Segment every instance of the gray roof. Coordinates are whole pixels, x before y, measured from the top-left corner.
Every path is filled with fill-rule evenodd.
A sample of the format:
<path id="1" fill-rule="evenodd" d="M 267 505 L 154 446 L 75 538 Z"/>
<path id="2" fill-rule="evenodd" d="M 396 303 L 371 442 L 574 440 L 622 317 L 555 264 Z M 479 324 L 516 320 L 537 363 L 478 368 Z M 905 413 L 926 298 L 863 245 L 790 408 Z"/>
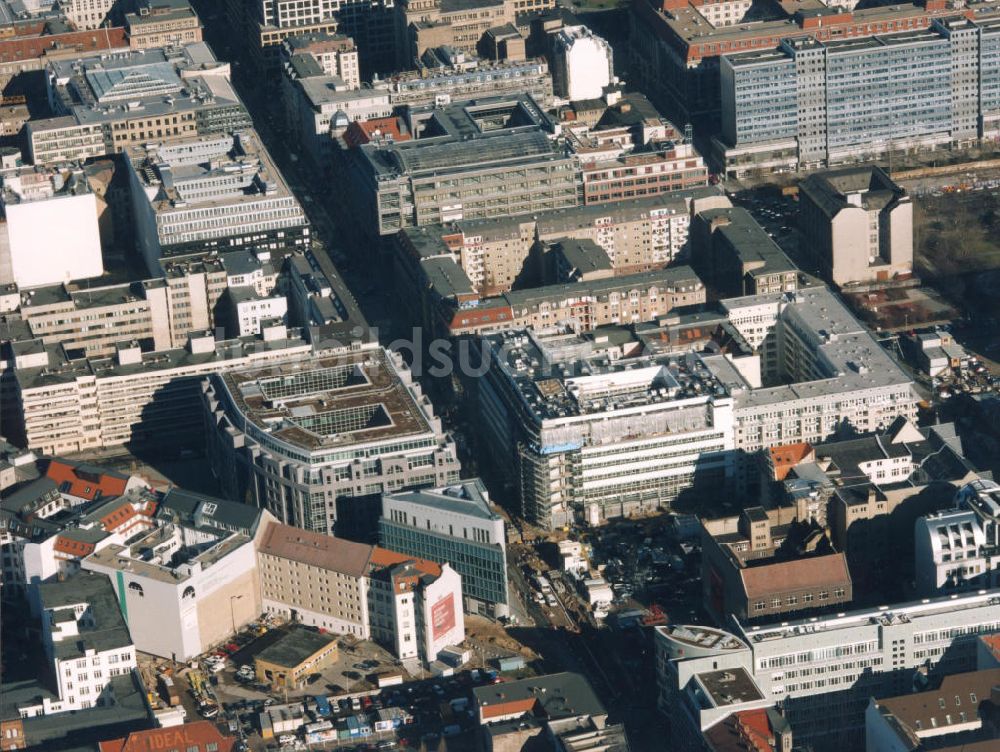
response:
<path id="1" fill-rule="evenodd" d="M 478 477 L 449 486 L 386 494 L 383 498 L 438 509 L 485 520 L 494 521 L 501 518 L 493 510 L 487 498 L 484 485 Z"/>
<path id="2" fill-rule="evenodd" d="M 110 580 L 103 575 L 81 571 L 68 580 L 38 584 L 39 597 L 43 609 L 59 609 L 86 602 L 95 624 L 95 628 L 83 628 L 78 636 L 54 643 L 54 651 L 57 658 L 65 660 L 82 656 L 90 649 L 101 651 L 127 647 L 133 644 Z"/>
<path id="3" fill-rule="evenodd" d="M 620 292 L 657 285 L 665 288 L 677 285 L 691 284 L 700 285 L 700 280 L 691 268 L 686 266 L 673 267 L 585 282 L 573 282 L 546 286 L 538 288 L 505 292 L 503 296 L 513 308 L 533 307 L 545 302 L 562 300 L 569 297 L 603 297 L 613 292 Z"/>
<path id="4" fill-rule="evenodd" d="M 58 487 L 54 481 L 46 477 L 42 477 L 27 484 L 13 491 L 6 491 L 0 504 L 1 509 L 16 513 L 31 507 L 42 498 L 53 493 L 58 494 Z"/>
<path id="5" fill-rule="evenodd" d="M 492 704 L 519 702 L 534 697 L 536 701 L 534 713 L 550 720 L 587 715 L 605 715 L 607 712 L 588 682 L 580 673 L 564 672 L 474 688 L 473 694 L 481 710 Z"/>
<path id="6" fill-rule="evenodd" d="M 893 201 L 905 196 L 905 191 L 893 182 L 881 168 L 874 164 L 856 166 L 813 173 L 800 184 L 800 191 L 828 217 L 832 217 L 845 208 L 851 205 L 848 200 L 849 194 L 859 194 L 862 207 L 872 209 L 882 209 Z"/>
<path id="7" fill-rule="evenodd" d="M 294 668 L 317 652 L 335 642 L 336 638 L 331 635 L 322 634 L 300 627 L 295 627 L 253 657 L 254 659 L 289 668 Z"/>
<path id="8" fill-rule="evenodd" d="M 152 724 L 149 719 L 144 692 L 130 672 L 110 679 L 111 692 L 114 698 L 113 704 L 93 707 L 85 710 L 52 714 L 25 719 L 23 725 L 28 749 L 43 752 L 69 752 L 73 750 L 84 750 L 93 752 L 99 741 L 123 737 L 133 731 L 150 728 Z"/>
<path id="9" fill-rule="evenodd" d="M 156 515 L 158 519 L 175 518 L 185 524 L 220 528 L 242 532 L 251 536 L 255 533 L 262 514 L 261 510 L 250 505 L 200 494 L 174 487 L 170 489 L 161 501 Z"/>

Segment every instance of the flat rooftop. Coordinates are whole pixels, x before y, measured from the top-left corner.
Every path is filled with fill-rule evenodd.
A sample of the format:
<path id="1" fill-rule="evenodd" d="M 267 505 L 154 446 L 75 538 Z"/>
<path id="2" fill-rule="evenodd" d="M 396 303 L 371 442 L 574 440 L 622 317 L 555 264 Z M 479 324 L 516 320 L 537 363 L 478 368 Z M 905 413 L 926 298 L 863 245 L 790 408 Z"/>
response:
<path id="1" fill-rule="evenodd" d="M 520 330 L 500 333 L 486 337 L 498 365 L 516 388 L 523 402 L 539 421 L 587 415 L 598 415 L 613 411 L 679 401 L 729 396 L 725 388 L 695 353 L 635 357 L 616 360 L 595 352 L 591 339 L 574 335 L 540 335 L 530 330 Z"/>
<path id="2" fill-rule="evenodd" d="M 450 486 L 409 491 L 404 491 L 385 495 L 384 500 L 396 501 L 479 518 L 485 520 L 494 521 L 502 519 L 492 508 L 487 498 L 485 488 L 479 479 L 463 481 Z"/>
<path id="3" fill-rule="evenodd" d="M 713 671 L 697 674 L 695 679 L 705 694 L 705 698 L 712 707 L 723 707 L 736 704 L 759 701 L 764 699 L 764 695 L 749 673 L 743 667 Z"/>
<path id="4" fill-rule="evenodd" d="M 228 372 L 220 377 L 228 394 L 243 418 L 262 432 L 293 445 L 315 450 L 389 440 L 432 431 L 427 416 L 383 349 L 377 348 L 361 352 L 277 364 Z"/>
<path id="5" fill-rule="evenodd" d="M 778 386 L 752 389 L 748 386 L 733 390 L 737 409 L 781 404 L 798 400 L 806 400 L 863 390 L 894 386 L 907 389 L 912 381 L 902 369 L 875 340 L 868 330 L 859 322 L 824 284 L 801 288 L 793 293 L 780 293 L 726 299 L 720 302 L 732 319 L 740 317 L 740 310 L 755 309 L 762 305 L 782 305 L 778 317 L 781 325 L 790 327 L 817 352 L 816 367 L 826 374 L 819 378 Z"/>
<path id="6" fill-rule="evenodd" d="M 332 635 L 322 634 L 300 627 L 295 627 L 253 657 L 255 661 L 261 661 L 290 669 L 295 668 L 314 655 L 336 642 L 336 637 Z"/>
<path id="7" fill-rule="evenodd" d="M 137 540 L 132 540 L 127 546 L 111 544 L 91 554 L 86 561 L 115 570 L 124 571 L 162 582 L 177 584 L 189 579 L 193 569 L 207 569 L 252 540 L 249 536 L 237 533 L 220 534 L 205 541 L 206 527 L 199 528 L 199 543 L 193 543 L 184 535 L 182 526 L 168 523 L 151 531 Z M 168 558 L 157 553 L 157 548 L 176 543 L 179 538 L 182 544 Z"/>
<path id="8" fill-rule="evenodd" d="M 964 594 L 955 594 L 905 603 L 840 613 L 830 617 L 812 617 L 782 622 L 776 625 L 748 627 L 737 623 L 739 634 L 751 645 L 807 634 L 850 629 L 875 623 L 886 625 L 918 621 L 923 618 L 952 614 L 962 611 L 992 607 L 1000 615 L 1000 588 Z"/>

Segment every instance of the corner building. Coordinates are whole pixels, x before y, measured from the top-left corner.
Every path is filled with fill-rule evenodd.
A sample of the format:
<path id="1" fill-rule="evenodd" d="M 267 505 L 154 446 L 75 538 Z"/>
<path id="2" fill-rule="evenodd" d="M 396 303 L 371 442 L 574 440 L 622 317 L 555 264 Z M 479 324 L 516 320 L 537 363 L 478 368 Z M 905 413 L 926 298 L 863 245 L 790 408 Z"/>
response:
<path id="1" fill-rule="evenodd" d="M 444 431 L 431 403 L 397 355 L 379 347 L 344 354 L 213 376 L 204 383 L 204 403 L 207 408 L 209 453 L 227 496 L 250 501 L 274 514 L 283 523 L 330 534 L 338 516 L 337 499 L 375 495 L 415 487 L 446 485 L 458 480 L 459 464 L 454 443 Z"/>

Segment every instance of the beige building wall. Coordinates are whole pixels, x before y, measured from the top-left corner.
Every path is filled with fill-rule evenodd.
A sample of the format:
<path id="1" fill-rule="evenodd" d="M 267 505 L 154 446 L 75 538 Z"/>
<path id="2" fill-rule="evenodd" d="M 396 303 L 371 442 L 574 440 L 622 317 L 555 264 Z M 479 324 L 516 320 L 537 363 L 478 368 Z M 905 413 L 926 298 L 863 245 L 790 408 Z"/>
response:
<path id="1" fill-rule="evenodd" d="M 213 592 L 207 597 L 199 598 L 197 602 L 197 614 L 200 643 L 207 647 L 224 641 L 245 625 L 257 619 L 263 610 L 258 572 L 256 568 L 251 568 L 245 573 Z"/>
<path id="2" fill-rule="evenodd" d="M 260 552 L 261 590 L 264 610 L 283 612 L 287 616 L 294 610 L 299 621 L 305 624 L 322 627 L 331 631 L 349 633 L 366 640 L 370 636 L 367 600 L 367 578 L 360 578 Z"/>

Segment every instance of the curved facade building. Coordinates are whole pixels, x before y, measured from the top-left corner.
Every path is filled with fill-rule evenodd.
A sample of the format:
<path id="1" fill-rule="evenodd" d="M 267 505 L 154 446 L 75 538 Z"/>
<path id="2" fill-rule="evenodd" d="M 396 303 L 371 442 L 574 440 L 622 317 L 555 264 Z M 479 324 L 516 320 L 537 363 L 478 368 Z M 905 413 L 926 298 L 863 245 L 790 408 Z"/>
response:
<path id="1" fill-rule="evenodd" d="M 459 478 L 459 464 L 453 440 L 445 434 L 431 404 L 398 355 L 379 347 L 214 375 L 204 382 L 203 400 L 207 411 L 209 455 L 227 496 L 264 507 L 284 523 L 331 534 L 340 512 L 371 508 L 377 520 L 379 495 L 404 489 L 451 484 Z M 366 496 L 372 503 L 368 505 L 359 499 Z"/>

